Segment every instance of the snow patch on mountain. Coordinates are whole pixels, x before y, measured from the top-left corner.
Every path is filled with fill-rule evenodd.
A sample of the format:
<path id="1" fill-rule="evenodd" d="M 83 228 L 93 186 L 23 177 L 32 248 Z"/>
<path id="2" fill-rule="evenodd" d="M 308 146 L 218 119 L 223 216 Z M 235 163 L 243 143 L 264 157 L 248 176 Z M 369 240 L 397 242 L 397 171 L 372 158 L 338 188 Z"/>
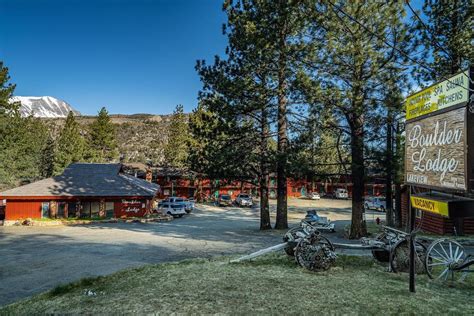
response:
<path id="1" fill-rule="evenodd" d="M 55 118 L 66 117 L 71 110 L 75 115 L 80 115 L 80 112 L 76 111 L 73 107 L 64 101 L 50 96 L 41 96 L 37 97 L 33 96 L 15 96 L 10 99 L 10 102 L 21 102 L 20 113 L 24 117 L 32 115 L 35 117 L 48 118 Z"/>

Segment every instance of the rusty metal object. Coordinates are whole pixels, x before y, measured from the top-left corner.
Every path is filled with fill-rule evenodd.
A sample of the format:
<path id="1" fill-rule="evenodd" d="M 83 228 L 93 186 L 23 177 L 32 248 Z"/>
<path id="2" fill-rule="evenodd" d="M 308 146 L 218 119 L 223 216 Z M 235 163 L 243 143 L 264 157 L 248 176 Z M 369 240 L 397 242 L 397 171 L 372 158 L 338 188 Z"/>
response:
<path id="1" fill-rule="evenodd" d="M 334 263 L 336 258 L 335 249 L 332 243 L 318 232 L 315 232 L 305 238 L 301 239 L 295 249 L 295 261 L 301 266 L 311 271 L 321 271 L 329 269 Z"/>
<path id="2" fill-rule="evenodd" d="M 392 271 L 397 273 L 400 272 L 409 272 L 409 254 L 410 250 L 409 244 L 409 240 L 403 239 L 398 242 L 393 248 L 392 253 L 392 259 L 390 263 Z M 415 249 L 416 253 L 415 260 L 415 268 L 416 274 L 423 274 L 426 272 L 424 266 L 426 255 L 426 248 L 421 242 L 415 241 Z"/>

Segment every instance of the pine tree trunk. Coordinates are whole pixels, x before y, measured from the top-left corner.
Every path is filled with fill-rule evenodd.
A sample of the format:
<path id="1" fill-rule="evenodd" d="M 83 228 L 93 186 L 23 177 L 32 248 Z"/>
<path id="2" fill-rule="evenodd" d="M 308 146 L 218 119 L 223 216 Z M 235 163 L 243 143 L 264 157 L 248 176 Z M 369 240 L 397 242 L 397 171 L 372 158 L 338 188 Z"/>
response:
<path id="1" fill-rule="evenodd" d="M 387 123 L 386 148 L 386 224 L 391 227 L 393 226 L 393 214 L 392 191 L 392 184 L 393 164 L 392 159 L 393 161 L 392 142 L 392 119 L 393 119 L 391 110 L 389 110 Z"/>
<path id="2" fill-rule="evenodd" d="M 268 186 L 269 182 L 269 174 L 267 157 L 268 153 L 268 147 L 269 129 L 267 115 L 267 111 L 264 107 L 261 112 L 261 131 L 260 154 L 260 181 L 259 185 L 260 195 L 260 230 L 264 230 L 271 229 L 270 215 L 269 204 L 269 190 Z"/>
<path id="3" fill-rule="evenodd" d="M 279 49 L 280 51 L 278 63 L 278 122 L 277 167 L 277 211 L 275 229 L 284 229 L 288 228 L 287 209 L 287 176 L 286 172 L 287 166 L 287 149 L 288 145 L 287 130 L 287 99 L 286 95 L 287 89 L 287 82 L 286 73 L 287 69 L 286 42 L 286 20 L 280 25 L 279 36 Z M 285 10 L 285 1 L 280 1 L 281 14 L 284 15 L 283 11 Z"/>
<path id="4" fill-rule="evenodd" d="M 287 177 L 286 173 L 287 157 L 287 130 L 286 111 L 287 101 L 285 93 L 286 87 L 286 83 L 284 71 L 284 62 L 281 61 L 280 64 L 278 97 L 278 127 L 277 166 L 277 212 L 275 229 L 284 229 L 288 228 L 287 215 Z"/>
<path id="5" fill-rule="evenodd" d="M 270 217 L 269 202 L 269 192 L 268 185 L 269 177 L 268 172 L 260 177 L 260 230 L 264 230 L 271 229 Z"/>
<path id="6" fill-rule="evenodd" d="M 366 223 L 363 218 L 364 210 L 364 201 L 365 181 L 364 158 L 364 148 L 363 125 L 364 121 L 362 115 L 354 115 L 350 124 L 352 133 L 351 142 L 351 154 L 352 158 L 351 167 L 353 185 L 352 196 L 352 214 L 350 234 L 350 239 L 358 239 L 367 235 Z"/>
<path id="7" fill-rule="evenodd" d="M 395 177 L 394 181 L 395 185 L 395 223 L 396 227 L 400 228 L 402 227 L 401 210 L 401 182 L 403 181 L 400 176 L 402 171 L 403 166 L 400 160 L 402 153 L 401 134 L 400 123 L 397 122 L 396 129 L 396 134 L 395 138 L 396 142 L 395 144 L 396 158 L 397 156 L 395 171 Z"/>

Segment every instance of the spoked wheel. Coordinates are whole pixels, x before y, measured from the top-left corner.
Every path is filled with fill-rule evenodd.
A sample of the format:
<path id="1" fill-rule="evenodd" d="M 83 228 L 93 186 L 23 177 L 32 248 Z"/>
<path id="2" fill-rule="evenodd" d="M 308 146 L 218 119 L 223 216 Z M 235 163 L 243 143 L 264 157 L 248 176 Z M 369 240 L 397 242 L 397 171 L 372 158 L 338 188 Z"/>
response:
<path id="1" fill-rule="evenodd" d="M 396 244 L 393 250 L 392 256 L 391 267 L 393 272 L 409 272 L 409 266 L 410 248 L 408 240 L 402 240 Z M 415 250 L 416 254 L 415 259 L 415 270 L 416 274 L 423 274 L 425 271 L 424 267 L 424 263 L 426 255 L 426 247 L 421 243 L 415 240 Z"/>
<path id="2" fill-rule="evenodd" d="M 283 236 L 283 241 L 288 243 L 288 246 L 284 248 L 285 252 L 288 256 L 294 257 L 295 256 L 295 252 L 294 250 L 297 244 L 297 239 L 301 238 L 301 234 L 305 234 L 303 228 L 299 227 L 295 227 L 291 229 Z M 298 232 L 299 234 L 300 236 L 298 236 Z"/>
<path id="3" fill-rule="evenodd" d="M 372 254 L 375 259 L 380 262 L 389 262 L 390 260 L 390 253 L 388 250 L 382 249 L 378 249 L 376 250 L 372 250 Z M 384 233 L 379 233 L 375 238 L 376 241 L 381 241 L 386 243 L 387 244 L 388 244 L 388 240 L 386 238 L 386 234 Z"/>
<path id="4" fill-rule="evenodd" d="M 450 278 L 452 282 L 456 280 L 463 281 L 467 275 L 467 272 L 460 270 L 453 270 L 464 262 L 467 256 L 463 246 L 454 240 L 444 239 L 435 240 L 429 247 L 425 261 L 425 268 L 429 277 L 433 279 L 440 279 L 445 281 Z"/>
<path id="5" fill-rule="evenodd" d="M 318 233 L 314 233 L 309 236 L 299 241 L 295 249 L 295 261 L 301 266 L 311 271 L 320 271 L 329 269 L 336 259 L 335 249 L 331 242 L 325 237 Z"/>

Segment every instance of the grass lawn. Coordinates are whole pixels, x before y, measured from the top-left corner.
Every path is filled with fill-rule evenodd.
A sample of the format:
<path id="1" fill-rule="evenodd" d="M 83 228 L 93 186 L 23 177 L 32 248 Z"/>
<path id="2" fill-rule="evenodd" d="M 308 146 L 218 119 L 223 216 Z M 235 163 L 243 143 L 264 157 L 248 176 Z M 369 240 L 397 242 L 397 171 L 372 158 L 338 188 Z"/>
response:
<path id="1" fill-rule="evenodd" d="M 141 268 L 125 270 L 106 277 L 84 279 L 76 283 L 60 286 L 51 291 L 0 309 L 0 314 L 48 314 L 81 313 L 89 314 L 136 313 L 235 314 L 370 314 L 474 314 L 474 282 L 472 278 L 464 285 L 455 284 L 450 287 L 428 281 L 426 276 L 418 276 L 417 293 L 413 294 L 408 293 L 408 276 L 404 274 L 393 274 L 384 272 L 385 268 L 366 257 L 339 256 L 336 267 L 326 272 L 312 273 L 304 270 L 283 254 L 272 254 L 246 263 L 228 264 L 229 258 L 220 258 L 209 260 L 199 259 L 156 265 L 149 265 Z"/>

